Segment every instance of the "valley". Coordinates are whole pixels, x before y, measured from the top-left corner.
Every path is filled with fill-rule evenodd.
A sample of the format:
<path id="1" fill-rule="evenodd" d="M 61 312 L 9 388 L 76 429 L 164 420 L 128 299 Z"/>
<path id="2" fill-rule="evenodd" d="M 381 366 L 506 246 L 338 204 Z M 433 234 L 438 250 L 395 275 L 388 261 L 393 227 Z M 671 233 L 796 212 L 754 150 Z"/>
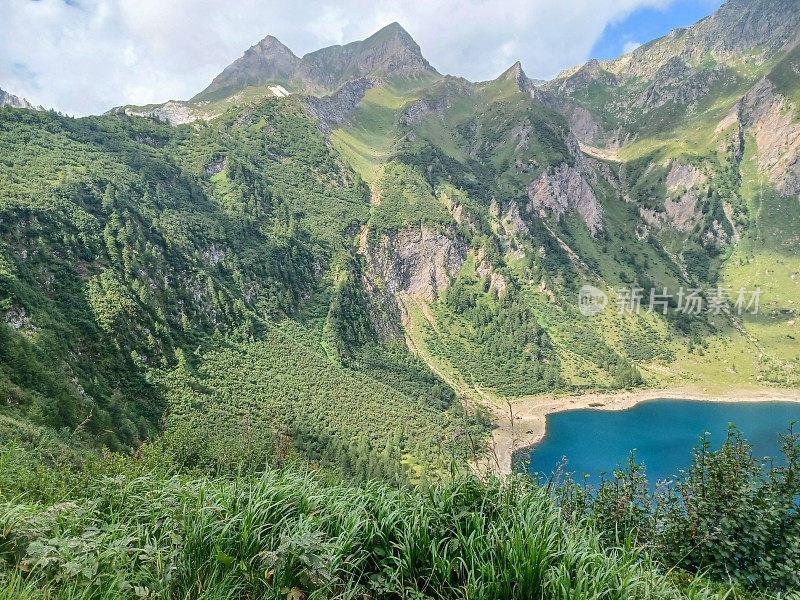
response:
<path id="1" fill-rule="evenodd" d="M 800 401 L 800 3 L 796 0 L 729 0 L 708 18 L 607 61 L 590 60 L 547 81 L 531 80 L 518 61 L 493 80 L 475 82 L 437 71 L 404 27 L 393 22 L 365 39 L 297 55 L 271 34 L 254 44 L 191 99 L 111 108 L 102 115 L 71 118 L 0 90 L 0 582 L 20 598 L 164 597 L 401 598 L 778 598 L 799 589 L 797 487 L 800 444 L 792 431 L 779 446 L 787 468 L 772 469 L 737 433 L 677 460 L 688 468 L 668 498 L 653 496 L 633 462 L 592 490 L 568 478 L 555 487 L 527 476 L 513 458 L 544 439 L 547 415 L 581 409 L 618 412 L 658 398 L 737 403 Z M 602 437 L 603 431 L 573 431 L 575 437 Z M 748 530 L 752 508 L 763 531 Z"/>

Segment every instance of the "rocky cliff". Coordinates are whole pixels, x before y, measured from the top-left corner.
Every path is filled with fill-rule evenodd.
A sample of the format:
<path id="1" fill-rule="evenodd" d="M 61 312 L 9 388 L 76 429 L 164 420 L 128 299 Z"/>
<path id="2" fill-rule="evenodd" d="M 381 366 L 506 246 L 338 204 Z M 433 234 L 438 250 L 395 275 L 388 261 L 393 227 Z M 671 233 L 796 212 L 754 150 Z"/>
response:
<path id="1" fill-rule="evenodd" d="M 375 85 L 374 81 L 369 78 L 361 78 L 345 84 L 333 94 L 321 97 L 313 96 L 308 97 L 303 101 L 311 115 L 318 120 L 321 130 L 327 133 L 333 127 L 342 125 L 347 116 L 354 111 L 363 98 L 367 90 Z"/>
<path id="2" fill-rule="evenodd" d="M 376 305 L 385 305 L 392 300 L 403 323 L 408 317 L 406 305 L 407 299 L 419 299 L 433 302 L 458 274 L 466 259 L 468 247 L 454 232 L 426 226 L 408 228 L 385 234 L 375 243 L 370 243 L 365 230 L 359 252 L 365 257 L 366 265 L 367 290 Z"/>
<path id="3" fill-rule="evenodd" d="M 0 106 L 9 106 L 15 108 L 22 108 L 42 111 L 45 110 L 42 106 L 36 106 L 32 104 L 24 98 L 11 94 L 0 89 Z"/>
<path id="4" fill-rule="evenodd" d="M 777 92 L 772 82 L 767 78 L 763 78 L 742 98 L 737 102 L 726 117 L 717 127 L 717 132 L 724 131 L 736 122 L 753 135 L 758 151 L 758 167 L 776 186 L 779 192 L 788 196 L 800 196 L 800 125 L 796 118 L 797 107 L 786 98 Z"/>
<path id="5" fill-rule="evenodd" d="M 576 139 L 571 134 L 568 138 L 568 146 L 574 162 L 570 165 L 567 161 L 549 168 L 537 179 L 531 182 L 527 188 L 527 195 L 530 201 L 528 210 L 537 212 L 542 216 L 554 215 L 560 217 L 570 210 L 575 210 L 581 217 L 592 235 L 596 235 L 603 227 L 602 218 L 603 210 L 590 183 L 598 178 L 591 164 L 582 152 Z"/>

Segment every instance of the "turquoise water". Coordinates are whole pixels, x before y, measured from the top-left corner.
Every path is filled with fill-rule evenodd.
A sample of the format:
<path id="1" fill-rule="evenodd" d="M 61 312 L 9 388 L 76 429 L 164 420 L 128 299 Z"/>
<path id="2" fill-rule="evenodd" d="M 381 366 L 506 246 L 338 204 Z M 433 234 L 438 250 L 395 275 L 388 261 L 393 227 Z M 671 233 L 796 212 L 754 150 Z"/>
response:
<path id="1" fill-rule="evenodd" d="M 730 423 L 735 424 L 754 449 L 755 456 L 776 456 L 780 448 L 778 433 L 786 433 L 790 421 L 800 421 L 800 403 L 783 402 L 733 403 L 678 400 L 652 400 L 623 411 L 577 410 L 548 415 L 545 438 L 531 450 L 529 471 L 549 477 L 562 459 L 566 457 L 565 471 L 590 475 L 590 482 L 597 485 L 600 473 L 610 473 L 621 462 L 626 462 L 631 450 L 635 450 L 637 461 L 645 462 L 648 478 L 652 484 L 673 474 L 680 468 L 690 465 L 692 450 L 705 430 L 716 448 L 724 440 Z M 520 454 L 516 457 L 523 460 L 526 455 Z"/>

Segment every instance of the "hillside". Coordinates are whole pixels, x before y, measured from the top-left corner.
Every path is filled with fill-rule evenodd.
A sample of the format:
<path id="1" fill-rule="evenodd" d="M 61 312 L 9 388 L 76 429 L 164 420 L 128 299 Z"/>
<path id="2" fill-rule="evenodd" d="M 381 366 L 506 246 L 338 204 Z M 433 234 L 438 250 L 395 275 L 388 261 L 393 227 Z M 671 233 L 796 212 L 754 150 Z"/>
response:
<path id="1" fill-rule="evenodd" d="M 608 549 L 597 532 L 565 517 L 545 490 L 522 479 L 482 484 L 466 477 L 422 491 L 416 488 L 393 488 L 375 481 L 358 488 L 295 469 L 267 470 L 260 479 L 231 481 L 218 478 L 193 478 L 165 473 L 163 459 L 144 455 L 143 461 L 116 462 L 110 470 L 94 472 L 100 478 L 77 491 L 52 510 L 0 500 L 0 559 L 20 558 L 21 569 L 10 573 L 0 564 L 0 587 L 5 597 L 25 599 L 62 598 L 135 598 L 139 597 L 394 598 L 408 594 L 422 598 L 538 598 L 707 599 L 742 598 L 740 589 L 732 596 L 706 580 L 687 583 L 685 578 L 659 573 L 657 564 L 630 548 Z"/>
<path id="2" fill-rule="evenodd" d="M 5 315 L 2 380 L 10 415 L 86 436 L 114 450 L 132 449 L 159 429 L 209 425 L 232 438 L 255 428 L 261 447 L 311 436 L 317 459 L 328 446 L 377 456 L 399 442 L 390 467 L 415 481 L 442 468 L 441 446 L 463 458 L 485 445 L 488 415 L 507 418 L 508 405 L 534 397 L 692 384 L 714 388 L 798 385 L 800 374 L 794 333 L 798 279 L 797 133 L 795 3 L 767 0 L 742 7 L 732 0 L 711 17 L 608 63 L 591 62 L 544 84 L 531 82 L 518 62 L 495 80 L 477 83 L 436 73 L 403 27 L 393 23 L 366 40 L 297 56 L 271 36 L 250 49 L 191 101 L 148 107 L 126 107 L 83 120 L 4 108 L 0 142 L 13 161 L 0 165 L 2 219 L 0 297 Z M 581 314 L 577 293 L 587 283 L 607 295 L 607 310 L 588 319 Z M 740 291 L 761 289 L 760 311 L 734 305 Z M 643 311 L 625 309 L 630 290 L 641 290 Z M 706 309 L 689 312 L 681 302 L 691 290 Z M 667 298 L 662 310 L 646 310 L 651 290 Z M 713 296 L 725 293 L 729 304 L 711 311 Z"/>
<path id="3" fill-rule="evenodd" d="M 702 389 L 702 396 L 795 394 L 800 385 L 797 305 L 800 289 L 800 8 L 798 0 L 729 0 L 714 15 L 609 62 L 590 61 L 546 82 L 530 80 L 519 61 L 490 82 L 439 74 L 404 28 L 394 22 L 366 39 L 297 56 L 272 35 L 252 46 L 192 99 L 116 108 L 101 116 L 67 118 L 0 91 L 0 591 L 14 598 L 698 598 L 764 598 L 796 591 L 800 444 L 792 430 L 783 439 L 784 463 L 762 463 L 734 429 L 720 450 L 703 441 L 672 488 L 653 494 L 633 457 L 593 491 L 559 473 L 547 483 L 512 474 L 512 458 L 549 407 L 571 405 L 583 394 Z"/>
<path id="4" fill-rule="evenodd" d="M 378 455 L 392 438 L 407 469 L 432 468 L 440 449 L 430 450 L 430 440 L 448 440 L 464 423 L 463 413 L 452 392 L 398 344 L 380 344 L 355 287 L 360 268 L 348 251 L 344 234 L 367 215 L 366 187 L 334 159 L 317 129 L 294 100 L 263 104 L 243 119 L 202 129 L 170 127 L 127 117 L 105 117 L 77 120 L 46 114 L 3 109 L 0 144 L 15 163 L 2 167 L 2 306 L 7 319 L 2 331 L 0 378 L 9 418 L 23 417 L 116 450 L 133 449 L 163 426 L 182 428 L 204 402 L 229 404 L 216 446 L 225 456 L 210 454 L 192 460 L 219 462 L 230 458 L 231 441 L 246 427 L 257 432 L 259 446 L 244 444 L 242 450 L 260 456 L 282 436 L 309 437 Z M 217 385 L 210 380 L 219 361 L 242 361 L 242 377 L 258 369 L 253 389 L 243 396 L 240 384 L 232 396 L 233 370 Z M 355 403 L 348 421 L 341 422 L 342 399 Z M 10 439 L 25 434 L 6 419 Z M 279 122 L 265 145 L 264 124 Z M 401 434 L 411 422 L 419 436 Z M 203 426 L 220 427 L 203 415 Z M 388 415 L 381 412 L 394 404 L 398 408 Z M 297 412 L 304 406 L 316 406 L 317 410 Z"/>

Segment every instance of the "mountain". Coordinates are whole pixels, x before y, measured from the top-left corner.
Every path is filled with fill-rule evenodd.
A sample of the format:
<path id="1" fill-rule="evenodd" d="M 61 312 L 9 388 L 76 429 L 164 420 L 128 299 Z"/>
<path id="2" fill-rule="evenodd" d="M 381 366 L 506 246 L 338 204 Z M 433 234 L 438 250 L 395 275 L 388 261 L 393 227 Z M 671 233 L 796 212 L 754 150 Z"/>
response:
<path id="1" fill-rule="evenodd" d="M 785 272 L 765 283 L 777 306 L 794 314 L 787 298 L 794 292 L 797 240 L 785 225 L 796 222 L 796 199 L 800 193 L 800 140 L 797 119 L 798 95 L 800 5 L 796 0 L 730 1 L 709 17 L 688 28 L 679 29 L 613 61 L 593 61 L 564 73 L 541 87 L 548 105 L 565 116 L 587 153 L 618 162 L 628 197 L 633 200 L 650 231 L 687 271 L 728 284 L 758 280 L 757 269 L 773 260 L 775 251 L 790 258 Z"/>
<path id="2" fill-rule="evenodd" d="M 308 461 L 341 462 L 349 474 L 419 482 L 447 470 L 440 447 L 466 461 L 472 452 L 466 437 L 485 448 L 493 420 L 497 468 L 508 471 L 514 449 L 536 435 L 541 397 L 642 387 L 793 388 L 800 384 L 800 365 L 794 339 L 800 248 L 797 2 L 729 0 L 716 14 L 612 61 L 591 61 L 548 82 L 532 82 L 517 62 L 493 81 L 475 82 L 435 72 L 402 26 L 392 24 L 363 41 L 321 49 L 299 58 L 272 36 L 252 47 L 192 100 L 118 110 L 83 120 L 5 110 L 0 146 L 15 162 L 0 168 L 3 219 L 0 223 L 0 301 L 6 322 L 0 385 L 18 422 L 82 432 L 82 440 L 127 452 L 160 428 L 180 440 L 179 454 L 192 466 L 256 460 L 267 449 L 288 444 Z M 578 299 L 588 285 L 606 300 L 606 310 L 587 318 Z M 736 293 L 763 291 L 762 313 L 736 310 Z M 694 313 L 682 303 L 689 290 L 709 309 Z M 665 297 L 664 311 L 646 309 L 651 291 Z M 638 289 L 645 309 L 637 312 L 625 300 Z M 727 306 L 710 310 L 722 290 L 731 297 Z"/>
<path id="3" fill-rule="evenodd" d="M 543 489 L 530 479 L 488 477 L 518 468 L 513 458 L 543 433 L 548 410 L 605 404 L 605 393 L 671 389 L 675 397 L 796 396 L 800 383 L 797 298 L 800 291 L 800 57 L 797 1 L 729 0 L 713 15 L 612 61 L 588 61 L 546 83 L 529 79 L 518 61 L 493 81 L 473 82 L 435 72 L 406 31 L 394 23 L 365 40 L 297 56 L 271 36 L 251 48 L 191 100 L 119 109 L 81 119 L 8 107 L 0 110 L 0 309 L 0 582 L 14 596 L 72 597 L 77 595 L 192 597 L 222 590 L 238 597 L 457 597 L 474 588 L 490 598 L 567 597 L 726 598 L 733 583 L 765 598 L 797 588 L 797 470 L 760 464 L 734 430 L 719 453 L 703 445 L 692 468 L 652 499 L 637 464 L 618 470 L 596 497 L 559 474 Z M 783 445 L 789 467 L 798 461 L 797 436 L 790 433 Z"/>
<path id="4" fill-rule="evenodd" d="M 194 97 L 192 101 L 211 101 L 230 96 L 248 87 L 260 87 L 270 83 L 282 85 L 293 91 L 316 92 L 332 92 L 348 81 L 368 76 L 389 78 L 437 73 L 422 56 L 419 46 L 398 23 L 392 23 L 365 40 L 344 45 L 327 47 L 298 58 L 285 46 L 272 36 L 268 36 L 223 70 L 207 88 Z"/>
<path id="5" fill-rule="evenodd" d="M 715 13 L 691 27 L 674 30 L 665 37 L 652 41 L 615 60 L 601 62 L 594 60 L 565 72 L 543 86 L 570 120 L 573 129 L 582 140 L 594 145 L 618 147 L 637 138 L 663 133 L 682 123 L 686 118 L 734 95 L 742 95 L 769 71 L 769 66 L 796 47 L 800 39 L 797 33 L 800 22 L 800 4 L 795 0 L 729 0 Z"/>
<path id="6" fill-rule="evenodd" d="M 21 108 L 44 111 L 44 108 L 40 106 L 34 106 L 24 98 L 13 95 L 0 89 L 0 106 L 9 106 L 15 108 Z"/>
<path id="7" fill-rule="evenodd" d="M 291 51 L 278 40 L 272 36 L 267 36 L 257 44 L 248 49 L 243 56 L 227 67 L 218 75 L 214 79 L 208 87 L 193 98 L 193 100 L 201 100 L 228 96 L 247 87 L 259 87 L 271 82 L 278 84 L 286 84 L 296 76 L 301 60 L 294 55 Z"/>

